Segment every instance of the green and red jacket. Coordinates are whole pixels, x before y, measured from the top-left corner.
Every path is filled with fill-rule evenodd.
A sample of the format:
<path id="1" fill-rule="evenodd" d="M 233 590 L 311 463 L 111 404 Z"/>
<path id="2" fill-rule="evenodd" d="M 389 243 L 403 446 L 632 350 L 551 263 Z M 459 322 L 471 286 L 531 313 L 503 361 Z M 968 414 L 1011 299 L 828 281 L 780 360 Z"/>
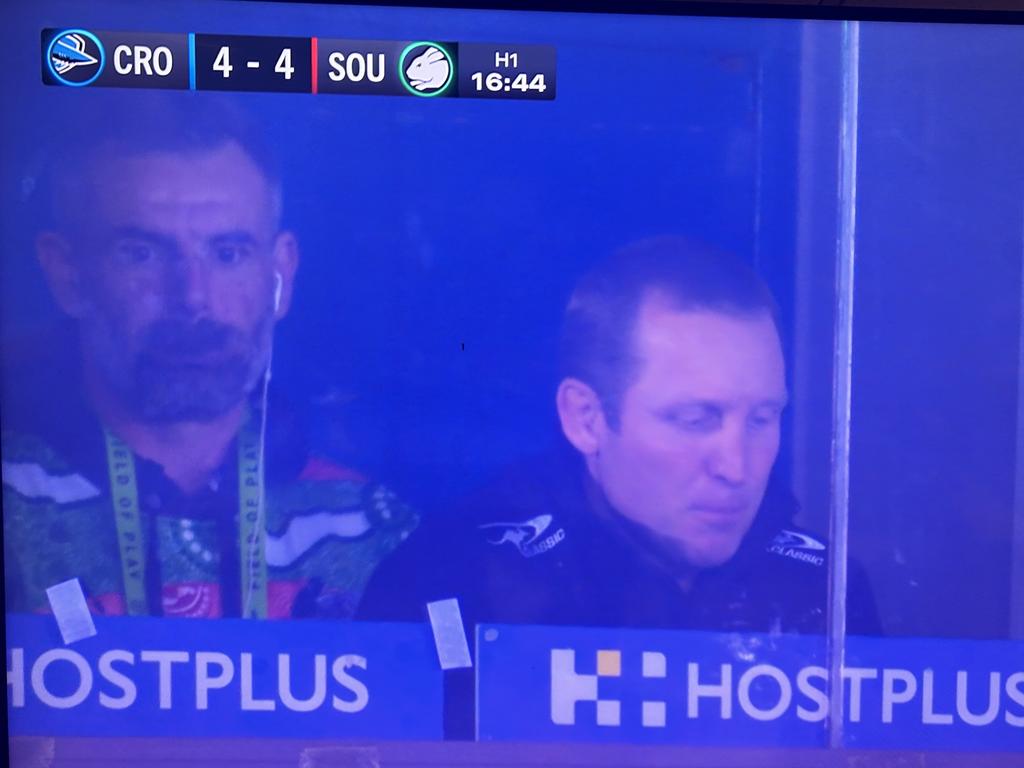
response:
<path id="1" fill-rule="evenodd" d="M 120 553 L 112 505 L 103 426 L 87 406 L 72 370 L 20 377 L 13 392 L 9 377 L 5 380 L 2 445 L 3 504 L 6 610 L 10 612 L 48 612 L 47 587 L 77 577 L 94 613 L 121 616 L 126 610 Z M 265 511 L 268 618 L 350 618 L 375 567 L 416 528 L 417 515 L 388 489 L 343 466 L 310 454 L 287 412 L 270 407 L 265 454 Z M 238 460 L 234 445 L 206 487 L 188 496 L 165 476 L 160 466 L 135 455 L 140 520 L 148 558 L 145 576 L 149 610 L 154 615 L 211 618 L 241 614 L 238 518 Z"/>

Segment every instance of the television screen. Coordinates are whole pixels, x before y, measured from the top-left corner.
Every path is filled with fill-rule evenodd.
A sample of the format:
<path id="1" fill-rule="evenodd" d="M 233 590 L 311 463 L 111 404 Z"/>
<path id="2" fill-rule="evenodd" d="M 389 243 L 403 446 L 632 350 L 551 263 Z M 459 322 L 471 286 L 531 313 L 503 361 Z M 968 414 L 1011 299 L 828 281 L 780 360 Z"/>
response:
<path id="1" fill-rule="evenodd" d="M 1024 220 L 1024 28 L 996 18 L 684 15 L 685 5 L 631 13 L 206 1 L 132 3 L 48 0 L 8 10 L 0 80 L 8 107 L 0 113 L 0 394 L 8 731 L 13 759 L 75 762 L 106 754 L 127 764 L 269 762 L 293 765 L 645 764 L 650 761 L 885 760 L 957 753 L 1011 766 L 1024 748 L 1024 439 L 1021 417 Z"/>

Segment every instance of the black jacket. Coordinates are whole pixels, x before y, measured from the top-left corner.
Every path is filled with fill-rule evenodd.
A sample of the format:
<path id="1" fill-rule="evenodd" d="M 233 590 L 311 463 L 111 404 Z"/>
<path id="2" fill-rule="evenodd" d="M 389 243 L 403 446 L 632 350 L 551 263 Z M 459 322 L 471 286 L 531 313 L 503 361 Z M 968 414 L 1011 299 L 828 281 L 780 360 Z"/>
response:
<path id="1" fill-rule="evenodd" d="M 518 467 L 461 505 L 453 514 L 427 519 L 410 539 L 378 568 L 362 600 L 359 615 L 370 620 L 415 621 L 426 619 L 425 603 L 457 596 L 468 632 L 478 622 L 800 633 L 825 633 L 827 621 L 828 549 L 822 541 L 789 522 L 794 508 L 785 495 L 771 485 L 757 517 L 735 556 L 725 565 L 699 573 L 690 591 L 682 591 L 673 575 L 673 567 L 639 529 L 609 509 L 575 457 L 558 456 Z M 848 633 L 881 634 L 872 597 L 861 570 L 851 563 L 848 584 Z"/>
<path id="2" fill-rule="evenodd" d="M 642 532 L 609 509 L 577 457 L 559 455 L 516 468 L 447 515 L 427 519 L 416 533 L 378 568 L 362 600 L 356 617 L 375 621 L 427 621 L 426 602 L 457 597 L 472 649 L 476 623 L 519 623 L 556 625 L 696 629 L 719 631 L 825 634 L 827 626 L 828 549 L 822 541 L 789 523 L 796 505 L 772 483 L 753 525 L 736 554 L 726 565 L 700 572 L 689 591 L 681 590 L 668 563 Z M 446 733 L 451 738 L 472 738 L 472 670 L 457 670 L 446 675 Z M 864 574 L 851 562 L 848 581 L 847 618 L 849 634 L 881 634 L 873 599 Z"/>

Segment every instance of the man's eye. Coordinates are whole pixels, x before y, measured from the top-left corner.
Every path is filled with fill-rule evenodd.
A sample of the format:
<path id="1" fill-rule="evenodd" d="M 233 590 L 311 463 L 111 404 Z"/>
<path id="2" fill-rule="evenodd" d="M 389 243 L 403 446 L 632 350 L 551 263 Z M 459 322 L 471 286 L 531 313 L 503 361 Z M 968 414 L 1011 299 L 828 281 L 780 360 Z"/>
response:
<path id="1" fill-rule="evenodd" d="M 157 255 L 155 248 L 150 244 L 142 242 L 124 242 L 118 244 L 115 250 L 117 258 L 120 262 L 130 265 L 143 265 L 155 259 Z"/>
<path id="2" fill-rule="evenodd" d="M 216 247 L 214 253 L 216 260 L 220 263 L 226 265 L 232 265 L 238 263 L 246 258 L 250 252 L 247 247 L 239 245 L 222 245 Z"/>
<path id="3" fill-rule="evenodd" d="M 758 410 L 751 414 L 748 420 L 751 426 L 758 428 L 769 427 L 773 426 L 779 422 L 780 416 L 780 411 L 773 408 L 772 409 Z"/>
<path id="4" fill-rule="evenodd" d="M 668 419 L 674 426 L 687 431 L 709 431 L 715 429 L 719 423 L 719 419 L 717 414 L 713 412 L 704 410 L 698 411 L 682 410 L 684 411 L 673 411 L 668 414 Z"/>

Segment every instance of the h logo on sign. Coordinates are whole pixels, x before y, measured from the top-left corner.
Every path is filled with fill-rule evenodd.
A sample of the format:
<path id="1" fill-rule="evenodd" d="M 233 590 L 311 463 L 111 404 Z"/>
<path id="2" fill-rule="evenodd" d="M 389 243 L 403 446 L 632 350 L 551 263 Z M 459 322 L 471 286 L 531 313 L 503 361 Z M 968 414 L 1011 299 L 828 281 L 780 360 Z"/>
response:
<path id="1" fill-rule="evenodd" d="M 576 725 L 575 711 L 577 702 L 596 702 L 596 725 L 616 727 L 621 725 L 621 701 L 600 698 L 598 692 L 598 680 L 603 677 L 622 677 L 622 652 L 615 650 L 599 650 L 596 654 L 596 674 L 581 674 L 576 671 L 576 652 L 571 649 L 552 649 L 551 654 L 551 719 L 555 725 Z M 665 727 L 665 701 L 643 701 L 642 706 L 642 725 L 646 727 Z M 666 660 L 663 654 L 656 652 L 643 652 L 642 657 L 642 673 L 644 678 L 664 678 L 666 674 Z"/>

